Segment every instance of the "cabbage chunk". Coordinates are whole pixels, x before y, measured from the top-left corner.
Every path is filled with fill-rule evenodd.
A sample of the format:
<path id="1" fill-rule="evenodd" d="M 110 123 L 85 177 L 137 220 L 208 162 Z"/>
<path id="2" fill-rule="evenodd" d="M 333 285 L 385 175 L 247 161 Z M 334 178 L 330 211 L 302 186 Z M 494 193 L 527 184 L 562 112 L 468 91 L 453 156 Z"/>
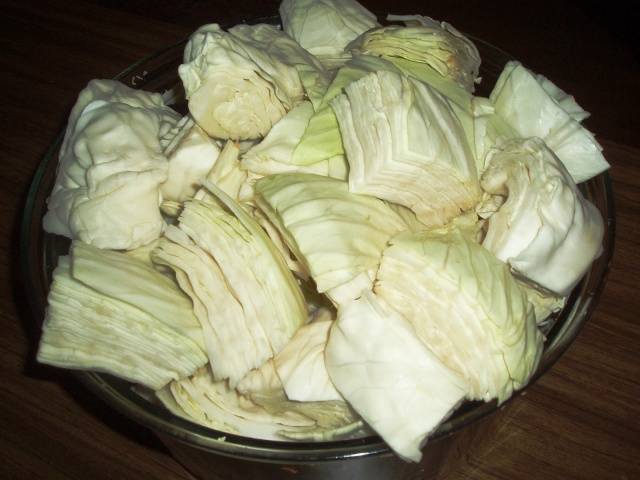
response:
<path id="1" fill-rule="evenodd" d="M 345 93 L 335 98 L 331 103 L 338 119 L 349 164 L 349 191 L 375 196 L 411 208 L 422 223 L 431 226 L 444 224 L 454 217 L 474 206 L 480 200 L 480 190 L 475 162 L 462 126 L 446 97 L 427 85 L 412 78 L 380 70 L 346 86 Z"/>
<path id="2" fill-rule="evenodd" d="M 495 108 L 496 114 L 503 118 L 522 137 L 540 137 L 563 163 L 576 183 L 583 182 L 607 170 L 609 166 L 601 153 L 602 149 L 591 132 L 579 123 L 589 115 L 568 95 L 543 76 L 535 74 L 516 61 L 510 61 L 504 68 L 490 96 Z"/>
<path id="3" fill-rule="evenodd" d="M 316 284 L 318 292 L 324 293 L 337 305 L 357 297 L 363 289 L 371 288 L 382 250 L 390 237 L 408 228 L 403 220 L 381 200 L 371 197 L 350 193 L 346 182 L 311 174 L 293 174 L 274 175 L 258 180 L 255 186 L 256 204 L 278 229 L 290 250 L 304 265 Z"/>
<path id="4" fill-rule="evenodd" d="M 190 303 L 168 279 L 139 260 L 117 252 L 104 252 L 90 246 L 74 242 L 70 256 L 60 257 L 58 266 L 54 271 L 37 358 L 39 362 L 66 368 L 103 371 L 157 390 L 171 381 L 188 377 L 208 361 L 202 347 L 202 334 L 194 320 Z M 95 265 L 99 268 L 94 274 L 92 269 Z M 171 303 L 166 310 L 162 306 Z"/>
<path id="5" fill-rule="evenodd" d="M 429 434 L 443 422 L 465 398 L 468 388 L 464 380 L 446 366 L 417 337 L 410 323 L 381 300 L 370 292 L 363 292 L 361 297 L 339 308 L 338 318 L 331 330 L 325 352 L 327 369 L 334 384 L 348 402 L 397 454 L 406 459 L 418 462 L 421 457 L 420 449 Z"/>
<path id="6" fill-rule="evenodd" d="M 213 374 L 216 380 L 228 379 L 232 387 L 250 370 L 259 366 L 282 349 L 300 326 L 306 321 L 307 313 L 302 292 L 277 249 L 273 246 L 261 227 L 236 203 L 213 185 L 205 182 L 207 189 L 214 195 L 215 201 L 193 200 L 186 202 L 180 215 L 178 227 L 171 226 L 153 254 L 153 261 L 175 269 L 179 284 L 193 300 L 195 313 L 202 325 Z"/>
<path id="7" fill-rule="evenodd" d="M 469 383 L 468 398 L 488 401 L 494 398 L 501 402 L 527 383 L 538 363 L 542 352 L 543 337 L 537 327 L 534 309 L 506 265 L 475 241 L 470 233 L 453 227 L 414 234 L 400 234 L 393 239 L 383 254 L 374 291 L 412 324 L 418 336 L 441 361 Z"/>
<path id="8" fill-rule="evenodd" d="M 532 138 L 527 140 L 513 140 L 489 152 L 487 159 L 488 166 L 481 179 L 483 190 L 507 199 L 488 220 L 488 229 L 482 245 L 506 263 L 518 273 L 560 296 L 567 296 L 600 252 L 604 231 L 603 220 L 597 208 L 583 197 L 564 165 L 541 139 Z"/>

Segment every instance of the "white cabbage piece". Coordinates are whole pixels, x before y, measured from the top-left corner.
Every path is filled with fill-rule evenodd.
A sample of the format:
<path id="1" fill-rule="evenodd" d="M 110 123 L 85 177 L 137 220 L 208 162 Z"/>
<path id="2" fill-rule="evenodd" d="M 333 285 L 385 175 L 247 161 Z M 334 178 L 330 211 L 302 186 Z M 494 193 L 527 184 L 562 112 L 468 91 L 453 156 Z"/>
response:
<path id="1" fill-rule="evenodd" d="M 161 202 L 160 185 L 166 180 L 167 163 L 158 138 L 179 119 L 179 115 L 162 104 L 161 95 L 137 91 L 115 82 L 103 81 L 92 81 L 80 94 L 71 114 L 60 153 L 56 181 L 48 201 L 48 210 L 43 220 L 43 226 L 46 231 L 82 241 L 101 248 L 122 249 L 133 249 L 148 243 L 159 237 L 165 225 L 159 207 Z"/>
<path id="2" fill-rule="evenodd" d="M 261 24 L 253 25 L 239 24 L 229 29 L 229 33 L 245 42 L 245 44 L 261 50 L 277 61 L 294 68 L 298 73 L 307 98 L 317 107 L 330 82 L 330 75 L 316 57 L 300 46 L 301 45 L 280 29 L 270 24 Z"/>
<path id="3" fill-rule="evenodd" d="M 196 372 L 192 377 L 171 383 L 167 388 L 157 392 L 158 397 L 169 410 L 184 418 L 214 429 L 247 437 L 274 440 L 282 440 L 286 438 L 298 440 L 328 440 L 351 433 L 361 427 L 362 423 L 345 402 L 292 402 L 287 399 L 278 378 L 274 376 L 275 381 L 265 389 L 245 394 L 230 388 L 226 381 L 217 381 L 213 378 L 209 369 L 205 367 Z"/>
<path id="4" fill-rule="evenodd" d="M 273 358 L 277 373 L 282 383 L 288 399 L 296 401 L 316 401 L 343 400 L 329 378 L 324 361 L 324 352 L 329 332 L 334 320 L 330 317 L 323 319 L 318 319 L 300 328 L 285 347 Z"/>
<path id="5" fill-rule="evenodd" d="M 381 252 L 390 237 L 408 228 L 403 220 L 382 201 L 372 197 L 350 193 L 346 182 L 311 174 L 292 173 L 269 176 L 259 180 L 255 186 L 256 204 L 279 230 L 286 244 L 298 260 L 304 265 L 316 284 L 318 292 L 326 294 L 335 304 L 340 304 L 357 297 L 363 289 L 371 288 L 380 259 Z"/>
<path id="6" fill-rule="evenodd" d="M 139 259 L 127 252 L 119 252 L 100 249 L 81 242 L 73 242 L 70 251 L 71 259 L 71 273 L 74 279 L 93 289 L 98 293 L 127 303 L 174 328 L 191 339 L 204 351 L 204 339 L 200 324 L 194 313 L 191 300 L 183 293 L 174 280 L 156 270 L 149 260 Z"/>
<path id="7" fill-rule="evenodd" d="M 503 205 L 489 218 L 488 228 L 483 245 L 500 259 L 508 263 L 513 270 L 560 296 L 566 296 L 579 281 L 601 250 L 604 226 L 601 214 L 595 206 L 583 197 L 566 168 L 541 139 L 533 138 L 525 140 L 513 140 L 490 152 L 487 158 L 487 167 L 481 179 L 482 188 L 489 193 L 507 198 Z"/>
<path id="8" fill-rule="evenodd" d="M 214 165 L 220 153 L 220 149 L 216 142 L 207 135 L 195 122 L 191 116 L 187 115 L 180 120 L 171 130 L 160 139 L 163 152 L 169 161 L 167 175 L 167 181 L 161 185 L 161 192 L 164 202 L 168 201 L 180 203 L 190 198 L 195 194 L 204 178 Z"/>
<path id="9" fill-rule="evenodd" d="M 334 113 L 330 106 L 330 101 L 343 92 L 346 86 L 372 72 L 381 71 L 388 71 L 413 77 L 429 85 L 445 96 L 451 101 L 451 105 L 462 124 L 470 144 L 474 142 L 472 111 L 472 95 L 454 82 L 444 78 L 437 72 L 421 63 L 413 62 L 402 58 L 390 57 L 385 59 L 368 55 L 356 55 L 338 70 L 335 77 L 325 93 L 322 101 L 311 118 L 303 135 L 293 154 L 292 163 L 299 165 L 310 165 L 329 159 L 334 160 L 344 156 L 344 151 L 338 123 Z"/>
<path id="10" fill-rule="evenodd" d="M 161 305 L 163 291 L 174 300 L 179 296 L 174 287 L 167 287 L 165 282 L 149 272 L 144 264 L 121 253 L 108 252 L 121 257 L 117 264 L 103 265 L 101 272 L 118 268 L 129 263 L 128 271 L 135 271 L 139 276 L 128 279 L 127 284 L 137 283 L 134 288 L 143 296 L 137 299 L 137 305 L 130 303 L 132 296 L 122 299 L 108 293 L 119 295 L 127 290 L 123 286 L 116 291 L 103 293 L 75 278 L 73 270 L 78 257 L 91 261 L 97 253 L 89 247 L 79 247 L 72 250 L 72 256 L 60 257 L 58 267 L 54 270 L 37 358 L 39 362 L 66 368 L 106 372 L 153 389 L 160 389 L 170 381 L 188 377 L 207 362 L 206 354 L 191 337 L 196 333 L 188 321 L 192 315 L 190 304 L 186 305 L 182 298 L 171 310 L 177 317 L 166 314 L 154 305 L 154 298 L 159 294 L 158 305 Z M 103 288 L 107 286 L 105 279 L 93 277 L 93 284 Z M 82 275 L 85 280 L 91 276 L 89 272 Z"/>
<path id="11" fill-rule="evenodd" d="M 399 456 L 407 460 L 418 462 L 421 457 L 420 449 L 428 437 L 454 410 L 465 398 L 468 387 L 465 381 L 446 366 L 418 338 L 410 323 L 371 292 L 363 292 L 361 297 L 339 308 L 338 318 L 331 330 L 325 353 L 327 369 L 334 384 L 347 401 Z"/>
<path id="12" fill-rule="evenodd" d="M 536 75 L 517 61 L 510 61 L 506 65 L 489 97 L 495 106 L 495 112 L 502 118 L 517 132 L 519 137 L 540 137 L 563 163 L 576 183 L 585 181 L 607 170 L 609 166 L 601 153 L 602 149 L 591 132 L 579 123 L 589 115 L 569 96 L 542 75 Z"/>
<path id="13" fill-rule="evenodd" d="M 280 5 L 279 11 L 284 31 L 329 68 L 333 68 L 349 56 L 344 49 L 350 42 L 364 32 L 379 25 L 375 15 L 355 0 L 283 0 Z"/>
<path id="14" fill-rule="evenodd" d="M 475 161 L 462 126 L 454 112 L 448 99 L 429 86 L 414 79 L 390 72 L 380 71 L 368 75 L 345 87 L 345 93 L 335 98 L 331 103 L 338 120 L 349 164 L 349 188 L 351 192 L 371 195 L 411 208 L 421 222 L 429 226 L 444 224 L 457 215 L 475 206 L 481 196 Z"/>
<path id="15" fill-rule="evenodd" d="M 295 279 L 278 251 L 261 228 L 242 208 L 215 186 L 205 181 L 205 187 L 217 198 L 216 202 L 193 200 L 186 202 L 179 218 L 179 228 L 169 227 L 166 234 L 169 241 L 161 242 L 157 250 L 153 252 L 153 261 L 175 269 L 179 284 L 193 300 L 195 313 L 203 327 L 212 370 L 216 381 L 228 378 L 232 387 L 250 370 L 259 366 L 282 349 L 300 326 L 305 323 L 307 316 L 303 295 Z"/>
<path id="16" fill-rule="evenodd" d="M 184 52 L 184 62 L 178 69 L 189 103 L 189 111 L 199 125 L 210 135 L 216 138 L 240 140 L 262 138 L 283 115 L 304 99 L 306 92 L 312 99 L 320 97 L 329 81 L 321 65 L 309 54 L 284 33 L 270 25 L 238 25 L 226 33 L 216 23 L 201 27 L 191 35 Z"/>
<path id="17" fill-rule="evenodd" d="M 533 307 L 511 273 L 508 266 L 475 241 L 470 232 L 453 227 L 414 234 L 400 234 L 393 239 L 383 254 L 374 289 L 375 293 L 411 322 L 418 336 L 440 360 L 469 383 L 468 398 L 488 401 L 496 397 L 500 403 L 526 384 L 536 368 L 542 352 L 543 338 L 537 327 Z"/>
<path id="18" fill-rule="evenodd" d="M 354 53 L 390 57 L 398 57 L 427 65 L 436 71 L 443 77 L 456 83 L 469 92 L 473 92 L 475 84 L 478 80 L 478 75 L 481 61 L 479 53 L 474 43 L 449 24 L 445 22 L 439 23 L 427 17 L 420 17 L 420 21 L 409 26 L 391 25 L 369 30 L 361 35 L 346 48 Z"/>

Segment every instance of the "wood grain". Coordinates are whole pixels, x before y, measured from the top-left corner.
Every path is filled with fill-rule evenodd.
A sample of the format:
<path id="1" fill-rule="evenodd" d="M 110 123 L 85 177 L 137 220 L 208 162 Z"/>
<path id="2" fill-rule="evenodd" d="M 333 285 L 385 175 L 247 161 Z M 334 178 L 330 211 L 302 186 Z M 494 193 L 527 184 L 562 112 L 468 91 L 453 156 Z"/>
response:
<path id="1" fill-rule="evenodd" d="M 275 13 L 278 2 L 236 1 L 63 1 L 55 2 L 0 2 L 0 126 L 1 194 L 0 279 L 2 283 L 0 357 L 0 479 L 140 479 L 184 479 L 191 478 L 152 434 L 103 405 L 66 373 L 34 364 L 33 355 L 37 339 L 19 280 L 17 232 L 27 187 L 37 164 L 63 124 L 79 90 L 92 78 L 113 76 L 139 58 L 185 37 L 199 24 L 215 21 L 222 23 Z M 588 124 L 601 139 L 612 168 L 617 214 L 616 252 L 597 310 L 576 341 L 553 369 L 518 399 L 492 442 L 471 447 L 460 464 L 447 479 L 640 479 L 640 353 L 640 294 L 637 273 L 640 269 L 640 149 L 637 84 L 640 79 L 637 45 L 624 35 L 626 22 L 616 32 L 603 17 L 578 2 L 545 2 L 513 9 L 510 2 L 485 3 L 473 0 L 444 2 L 426 8 L 421 2 L 393 1 L 396 13 L 423 13 L 448 20 L 461 29 L 502 47 L 573 94 L 593 115 Z M 372 1 L 362 3 L 379 12 L 390 2 Z"/>

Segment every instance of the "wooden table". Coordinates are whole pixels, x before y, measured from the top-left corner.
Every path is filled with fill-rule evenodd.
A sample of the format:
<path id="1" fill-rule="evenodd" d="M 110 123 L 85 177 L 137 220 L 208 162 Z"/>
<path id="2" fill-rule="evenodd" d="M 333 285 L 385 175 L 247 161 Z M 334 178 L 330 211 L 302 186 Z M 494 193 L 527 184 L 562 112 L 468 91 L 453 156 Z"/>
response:
<path id="1" fill-rule="evenodd" d="M 0 478 L 95 479 L 180 479 L 191 478 L 152 434 L 104 406 L 66 373 L 37 365 L 33 359 L 37 337 L 18 278 L 18 227 L 28 184 L 48 145 L 62 126 L 79 90 L 93 77 L 111 77 L 136 60 L 185 37 L 199 24 L 215 21 L 224 23 L 276 12 L 278 2 L 193 0 L 151 1 L 110 1 L 4 2 L 0 0 L 0 110 L 1 202 L 0 273 L 3 283 L 0 322 Z M 529 7 L 514 7 L 516 2 L 499 1 L 492 3 L 460 0 L 435 3 L 430 10 L 420 2 L 393 1 L 395 13 L 423 13 L 448 20 L 460 29 L 499 45 L 536 71 L 543 73 L 572 94 L 594 116 L 586 124 L 599 136 L 612 167 L 617 213 L 616 254 L 596 312 L 562 360 L 518 401 L 507 428 L 501 430 L 489 452 L 479 455 L 472 449 L 450 479 L 629 479 L 640 478 L 640 319 L 640 291 L 637 284 L 640 267 L 640 144 L 638 83 L 640 79 L 637 44 L 630 44 L 631 21 L 624 22 L 627 12 L 618 8 L 599 13 L 572 2 L 539 1 Z M 365 5 L 384 12 L 384 2 L 369 1 Z"/>

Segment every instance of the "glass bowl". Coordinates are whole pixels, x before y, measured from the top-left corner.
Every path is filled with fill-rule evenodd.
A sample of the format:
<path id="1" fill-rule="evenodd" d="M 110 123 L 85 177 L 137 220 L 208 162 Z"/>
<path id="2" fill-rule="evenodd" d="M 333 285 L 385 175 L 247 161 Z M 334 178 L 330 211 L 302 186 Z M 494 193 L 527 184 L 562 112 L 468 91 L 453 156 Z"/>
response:
<path id="1" fill-rule="evenodd" d="M 355 478 L 430 478 L 454 464 L 465 449 L 460 445 L 478 440 L 478 434 L 491 432 L 488 421 L 478 422 L 490 414 L 495 421 L 500 421 L 496 402 L 467 402 L 456 411 L 430 438 L 423 451 L 423 461 L 419 464 L 408 464 L 399 460 L 378 436 L 327 442 L 313 442 L 271 441 L 247 438 L 207 428 L 175 416 L 131 384 L 107 374 L 77 370 L 76 375 L 84 385 L 112 407 L 155 432 L 169 448 L 175 457 L 200 478 Z M 67 253 L 69 240 L 42 231 L 42 218 L 46 210 L 46 201 L 55 180 L 58 152 L 65 131 L 56 138 L 35 173 L 24 210 L 21 234 L 21 262 L 26 294 L 35 319 L 41 324 L 44 315 L 49 282 L 58 257 Z M 582 326 L 592 313 L 601 290 L 613 251 L 615 219 L 610 177 L 605 173 L 581 185 L 583 192 L 599 209 L 605 221 L 603 252 L 594 262 L 582 281 L 573 291 L 564 309 L 553 318 L 545 332 L 547 337 L 541 362 L 532 380 L 531 384 L 553 365 L 576 337 Z M 171 90 L 178 95 L 176 109 L 185 113 L 184 94 L 177 73 L 184 46 L 183 42 L 165 49 L 129 67 L 116 78 L 129 86 L 159 92 Z M 476 93 L 487 97 L 506 62 L 512 59 L 510 55 L 486 42 L 474 38 L 482 59 L 481 75 L 483 79 Z M 519 390 L 512 399 L 523 392 Z"/>

